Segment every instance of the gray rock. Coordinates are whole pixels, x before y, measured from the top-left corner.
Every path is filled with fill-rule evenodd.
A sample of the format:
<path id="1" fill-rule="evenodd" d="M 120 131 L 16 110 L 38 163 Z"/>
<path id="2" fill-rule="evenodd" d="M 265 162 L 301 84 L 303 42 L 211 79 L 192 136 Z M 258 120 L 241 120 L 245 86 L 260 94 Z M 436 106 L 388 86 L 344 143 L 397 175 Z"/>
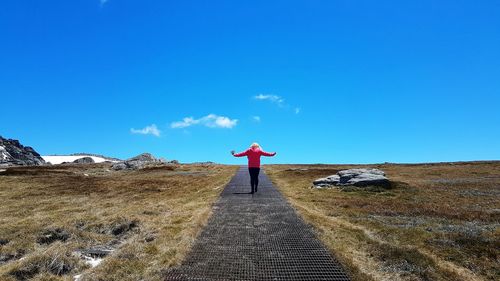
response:
<path id="1" fill-rule="evenodd" d="M 112 247 L 108 246 L 96 246 L 91 248 L 83 250 L 81 252 L 83 255 L 92 257 L 96 258 L 97 257 L 101 258 L 106 256 L 113 252 L 114 250 Z"/>
<path id="2" fill-rule="evenodd" d="M 363 174 L 367 174 L 380 175 L 385 176 L 385 174 L 382 170 L 371 168 L 357 168 L 355 169 L 351 169 L 339 171 L 337 174 L 342 177 L 352 177 Z"/>
<path id="3" fill-rule="evenodd" d="M 321 178 L 316 180 L 313 182 L 314 186 L 319 187 L 327 187 L 331 186 L 336 185 L 338 184 L 340 180 L 340 176 L 338 175 L 332 175 L 330 176 L 325 178 Z"/>
<path id="4" fill-rule="evenodd" d="M 149 162 L 153 162 L 160 161 L 159 159 L 155 158 L 152 154 L 148 153 L 143 153 L 141 154 L 136 156 L 128 159 L 125 161 L 136 161 Z"/>
<path id="5" fill-rule="evenodd" d="M 355 176 L 344 182 L 341 176 L 340 181 L 340 185 L 351 185 L 360 187 L 369 186 L 376 186 L 389 187 L 390 183 L 388 179 L 384 176 L 380 175 L 368 174 L 362 174 Z"/>
<path id="6" fill-rule="evenodd" d="M 369 168 L 363 168 L 361 169 L 351 169 L 339 171 L 336 175 L 334 175 L 324 178 L 317 179 L 313 183 L 315 187 L 319 188 L 337 186 L 355 186 L 359 187 L 372 186 L 390 187 L 390 182 L 385 175 L 383 171 L 377 169 Z"/>
<path id="7" fill-rule="evenodd" d="M 38 165 L 42 165 L 46 163 L 41 156 L 31 147 L 27 146 L 23 146 L 18 140 L 10 139 L 6 139 L 0 136 L 0 167 L 19 166 Z"/>
<path id="8" fill-rule="evenodd" d="M 126 162 L 118 162 L 120 163 L 116 163 L 112 165 L 112 169 L 117 170 L 124 170 L 128 168 L 128 166 L 124 163 Z"/>
<path id="9" fill-rule="evenodd" d="M 89 164 L 94 163 L 96 162 L 92 159 L 94 158 L 88 157 L 83 157 L 78 159 L 77 159 L 73 161 L 73 163 L 82 164 Z"/>
<path id="10" fill-rule="evenodd" d="M 121 162 L 116 163 L 111 167 L 115 170 L 136 170 L 146 168 L 146 167 L 157 166 L 165 164 L 165 162 L 161 160 L 156 158 L 152 155 L 149 153 L 144 153 L 139 155 Z"/>

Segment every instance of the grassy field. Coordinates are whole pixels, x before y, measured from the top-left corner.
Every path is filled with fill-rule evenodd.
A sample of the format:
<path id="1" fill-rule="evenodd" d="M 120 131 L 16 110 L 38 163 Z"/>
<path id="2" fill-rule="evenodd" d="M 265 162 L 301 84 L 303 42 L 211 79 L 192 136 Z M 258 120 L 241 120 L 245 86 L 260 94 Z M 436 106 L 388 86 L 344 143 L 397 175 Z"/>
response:
<path id="1" fill-rule="evenodd" d="M 392 188 L 387 190 L 367 191 L 356 189 L 341 191 L 337 189 L 311 189 L 312 180 L 334 174 L 339 170 L 360 166 L 348 165 L 276 165 L 266 166 L 265 171 L 303 217 L 317 229 L 320 237 L 350 272 L 354 280 L 500 280 L 500 162 L 476 162 L 409 165 L 366 165 L 384 170 L 392 182 Z"/>
<path id="2" fill-rule="evenodd" d="M 165 269 L 180 262 L 211 213 L 211 206 L 238 167 L 217 165 L 178 165 L 127 172 L 110 171 L 108 163 L 87 165 L 63 165 L 27 168 L 12 168 L 0 174 L 0 280 L 74 280 L 74 275 L 81 275 L 79 280 L 160 280 Z M 349 271 L 354 280 L 498 280 L 500 276 L 500 162 L 478 162 L 411 165 L 367 165 L 385 170 L 392 182 L 392 189 L 369 191 L 354 189 L 343 191 L 332 189 L 311 189 L 312 180 L 333 174 L 339 170 L 360 166 L 349 165 L 273 165 L 265 167 L 266 172 L 301 215 L 318 230 L 319 236 Z M 96 268 L 89 264 L 89 250 L 104 249 L 111 251 Z"/>
<path id="3" fill-rule="evenodd" d="M 162 271 L 180 261 L 211 214 L 211 206 L 236 170 L 235 166 L 205 165 L 179 165 L 128 172 L 109 171 L 109 164 L 63 165 L 27 168 L 12 168 L 0 174 L 0 280 L 73 280 L 75 275 L 81 275 L 79 280 L 161 280 Z M 94 253 L 96 248 L 111 251 L 96 268 L 91 267 L 87 260 L 100 257 Z"/>

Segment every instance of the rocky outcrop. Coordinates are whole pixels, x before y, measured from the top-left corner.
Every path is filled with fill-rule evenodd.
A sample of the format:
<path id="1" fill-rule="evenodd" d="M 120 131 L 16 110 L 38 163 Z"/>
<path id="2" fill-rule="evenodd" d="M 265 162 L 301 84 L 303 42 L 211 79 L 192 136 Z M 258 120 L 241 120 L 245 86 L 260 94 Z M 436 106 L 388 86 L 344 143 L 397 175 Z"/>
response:
<path id="1" fill-rule="evenodd" d="M 17 166 L 40 165 L 46 164 L 41 156 L 31 147 L 27 146 L 23 146 L 18 140 L 10 139 L 6 139 L 0 136 L 0 167 Z"/>
<path id="2" fill-rule="evenodd" d="M 313 182 L 313 185 L 316 187 L 328 187 L 336 185 L 340 182 L 340 176 L 338 175 L 332 175 L 327 177 L 318 179 Z"/>
<path id="3" fill-rule="evenodd" d="M 112 167 L 115 170 L 135 170 L 142 169 L 148 167 L 157 166 L 162 165 L 168 163 L 164 160 L 155 158 L 154 156 L 149 153 L 144 153 L 139 155 L 121 162 L 113 164 Z"/>
<path id="4" fill-rule="evenodd" d="M 79 153 L 73 153 L 68 155 L 71 156 L 80 156 L 84 157 L 85 156 L 87 157 L 92 156 L 102 158 L 106 160 L 106 161 L 113 162 L 118 162 L 123 160 L 117 158 L 105 156 L 105 155 L 93 153 L 85 153 L 81 152 Z"/>
<path id="5" fill-rule="evenodd" d="M 320 188 L 324 187 L 341 186 L 355 186 L 360 187 L 373 186 L 390 187 L 390 182 L 384 172 L 378 169 L 368 168 L 362 168 L 358 169 L 351 169 L 339 171 L 336 175 L 332 175 L 327 177 L 318 179 L 313 182 L 314 187 Z"/>
<path id="6" fill-rule="evenodd" d="M 88 157 L 83 157 L 78 159 L 77 159 L 73 161 L 73 163 L 80 164 L 91 164 L 96 162 L 92 159 L 94 158 Z"/>

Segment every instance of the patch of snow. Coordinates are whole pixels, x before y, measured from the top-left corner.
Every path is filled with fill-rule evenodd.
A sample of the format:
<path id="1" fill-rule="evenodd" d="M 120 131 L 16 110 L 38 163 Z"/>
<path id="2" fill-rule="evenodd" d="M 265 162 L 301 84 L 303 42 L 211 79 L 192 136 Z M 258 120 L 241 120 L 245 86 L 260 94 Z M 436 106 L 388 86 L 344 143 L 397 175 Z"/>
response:
<path id="1" fill-rule="evenodd" d="M 104 158 L 95 156 L 87 155 L 70 156 L 66 155 L 62 155 L 60 156 L 41 156 L 46 162 L 50 162 L 52 164 L 60 164 L 64 162 L 68 162 L 70 163 L 78 159 L 85 157 L 91 157 L 94 161 L 95 163 L 99 163 L 107 161 L 113 162 L 114 163 L 119 161 L 108 160 Z"/>
<path id="2" fill-rule="evenodd" d="M 0 160 L 7 160 L 12 158 L 10 154 L 8 153 L 3 145 L 0 145 Z"/>
<path id="3" fill-rule="evenodd" d="M 80 275 L 76 275 L 72 278 L 74 278 L 74 281 L 79 281 L 82 276 L 82 274 L 78 274 Z"/>
<path id="4" fill-rule="evenodd" d="M 92 257 L 84 255 L 81 256 L 86 260 L 84 261 L 92 267 L 92 268 L 98 266 L 103 260 L 103 258 L 97 257 Z"/>

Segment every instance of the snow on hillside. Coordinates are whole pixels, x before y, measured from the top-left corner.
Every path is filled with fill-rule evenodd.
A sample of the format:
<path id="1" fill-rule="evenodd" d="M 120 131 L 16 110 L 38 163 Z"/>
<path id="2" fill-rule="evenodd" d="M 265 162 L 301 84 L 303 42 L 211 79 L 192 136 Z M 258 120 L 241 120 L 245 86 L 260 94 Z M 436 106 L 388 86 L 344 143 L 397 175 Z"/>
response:
<path id="1" fill-rule="evenodd" d="M 41 156 L 46 162 L 50 162 L 52 164 L 60 164 L 64 162 L 72 162 L 78 159 L 85 157 L 91 157 L 96 163 L 100 163 L 106 161 L 115 162 L 119 162 L 115 160 L 109 160 L 102 157 L 87 155 L 70 156 L 66 155 L 58 155 L 56 156 Z"/>
<path id="2" fill-rule="evenodd" d="M 7 160 L 12 158 L 11 156 L 6 150 L 4 146 L 0 145 L 0 160 Z"/>

